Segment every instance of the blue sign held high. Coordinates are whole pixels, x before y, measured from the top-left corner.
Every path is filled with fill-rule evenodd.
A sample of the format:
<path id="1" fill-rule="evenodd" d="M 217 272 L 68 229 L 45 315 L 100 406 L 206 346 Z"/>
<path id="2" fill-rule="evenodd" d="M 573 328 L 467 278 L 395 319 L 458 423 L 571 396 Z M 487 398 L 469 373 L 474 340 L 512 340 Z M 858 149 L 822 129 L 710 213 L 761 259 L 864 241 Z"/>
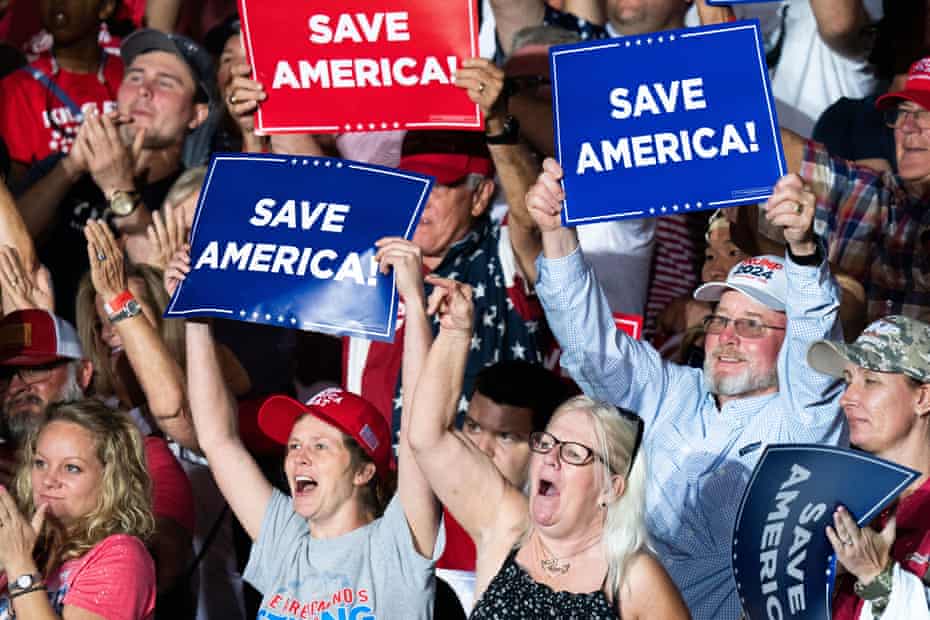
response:
<path id="1" fill-rule="evenodd" d="M 770 196 L 774 183 L 787 172 L 758 23 L 754 20 L 721 25 L 661 32 L 554 47 L 550 50 L 556 154 L 565 172 L 564 185 L 566 196 L 562 217 L 566 226 L 631 217 L 650 217 L 759 202 Z"/>
<path id="2" fill-rule="evenodd" d="M 733 572 L 744 611 L 750 620 L 794 617 L 809 620 L 830 620 L 835 565 L 832 548 L 825 534 L 826 525 L 833 525 L 833 512 L 838 505 L 844 505 L 862 528 L 919 476 L 918 472 L 859 451 L 828 446 L 803 444 L 769 445 L 758 462 L 742 500 L 733 535 Z"/>
<path id="3" fill-rule="evenodd" d="M 192 225 L 191 270 L 166 309 L 165 317 L 212 316 L 385 341 L 393 340 L 398 298 L 393 275 L 381 275 L 374 260 L 376 239 L 389 235 L 410 239 L 432 187 L 431 177 L 352 161 L 315 157 L 235 154 L 218 154 L 212 159 Z"/>

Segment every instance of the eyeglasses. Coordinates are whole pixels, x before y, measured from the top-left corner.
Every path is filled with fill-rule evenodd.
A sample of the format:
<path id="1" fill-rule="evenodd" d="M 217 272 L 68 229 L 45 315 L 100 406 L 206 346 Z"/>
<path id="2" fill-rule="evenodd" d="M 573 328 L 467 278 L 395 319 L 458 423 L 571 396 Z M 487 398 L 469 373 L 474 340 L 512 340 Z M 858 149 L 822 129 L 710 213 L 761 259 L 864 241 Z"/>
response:
<path id="1" fill-rule="evenodd" d="M 760 338 L 764 336 L 766 329 L 771 329 L 785 331 L 784 327 L 769 325 L 765 324 L 758 320 L 749 318 L 737 319 L 732 319 L 728 317 L 717 315 L 708 315 L 703 321 L 704 329 L 707 334 L 716 335 L 722 333 L 731 322 L 734 324 L 734 328 L 738 336 L 746 338 Z"/>
<path id="2" fill-rule="evenodd" d="M 42 365 L 14 367 L 16 366 L 6 366 L 0 367 L 0 387 L 6 388 L 12 381 L 14 377 L 18 376 L 21 382 L 27 385 L 37 384 L 47 380 L 54 370 L 68 363 L 68 359 L 58 360 Z"/>
<path id="3" fill-rule="evenodd" d="M 558 455 L 561 461 L 574 466 L 583 466 L 589 464 L 596 458 L 603 462 L 602 458 L 595 453 L 593 449 L 581 443 L 569 441 L 562 441 L 546 431 L 537 431 L 530 434 L 530 447 L 532 451 L 543 454 L 548 454 L 553 448 L 558 447 Z"/>
<path id="4" fill-rule="evenodd" d="M 906 121 L 908 117 L 911 117 L 919 129 L 923 130 L 930 129 L 930 110 L 919 108 L 915 109 L 893 108 L 883 112 L 885 123 L 888 127 L 896 129 L 901 127 Z"/>
<path id="5" fill-rule="evenodd" d="M 596 459 L 607 465 L 611 473 L 616 473 L 607 461 L 591 448 L 581 443 L 569 441 L 562 441 L 546 431 L 538 431 L 530 434 L 529 444 L 532 451 L 543 454 L 549 454 L 557 445 L 559 460 L 574 466 L 584 466 Z M 636 435 L 627 473 L 629 475 L 641 445 L 644 431 L 644 424 L 641 417 L 624 409 L 616 408 L 622 416 L 636 425 Z"/>

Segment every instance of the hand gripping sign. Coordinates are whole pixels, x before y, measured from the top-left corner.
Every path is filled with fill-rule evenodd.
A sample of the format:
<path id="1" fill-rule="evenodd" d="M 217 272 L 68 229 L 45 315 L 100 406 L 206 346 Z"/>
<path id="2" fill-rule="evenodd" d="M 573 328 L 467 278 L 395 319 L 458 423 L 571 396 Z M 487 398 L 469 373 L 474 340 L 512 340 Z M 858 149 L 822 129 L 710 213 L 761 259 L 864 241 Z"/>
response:
<path id="1" fill-rule="evenodd" d="M 329 133 L 399 129 L 481 129 L 480 110 L 452 80 L 463 58 L 478 56 L 476 0 L 305 0 L 285 3 L 266 0 L 239 0 L 244 46 L 256 80 L 263 84 L 268 97 L 259 107 L 256 116 L 256 130 L 266 133 L 308 132 Z"/>
<path id="2" fill-rule="evenodd" d="M 221 154 L 212 159 L 192 225 L 191 270 L 166 309 L 165 317 L 212 316 L 384 341 L 393 340 L 398 299 L 393 276 L 381 275 L 374 259 L 376 239 L 389 235 L 410 239 L 433 184 L 429 177 L 356 162 L 325 158 L 265 155 Z"/>
<path id="3" fill-rule="evenodd" d="M 829 620 L 831 616 L 832 587 L 835 576 L 835 564 L 825 528 L 833 523 L 832 513 L 840 503 L 855 517 L 861 528 L 917 478 L 918 472 L 859 451 L 812 444 L 769 445 L 758 462 L 741 502 L 734 531 L 732 567 L 743 609 L 749 620 L 773 620 L 792 617 L 810 620 Z"/>
<path id="4" fill-rule="evenodd" d="M 550 50 L 556 154 L 563 168 L 566 198 L 562 216 L 566 225 L 634 217 L 649 217 L 758 202 L 768 197 L 774 184 L 786 171 L 778 127 L 757 20 L 717 26 L 670 31 L 555 47 Z"/>

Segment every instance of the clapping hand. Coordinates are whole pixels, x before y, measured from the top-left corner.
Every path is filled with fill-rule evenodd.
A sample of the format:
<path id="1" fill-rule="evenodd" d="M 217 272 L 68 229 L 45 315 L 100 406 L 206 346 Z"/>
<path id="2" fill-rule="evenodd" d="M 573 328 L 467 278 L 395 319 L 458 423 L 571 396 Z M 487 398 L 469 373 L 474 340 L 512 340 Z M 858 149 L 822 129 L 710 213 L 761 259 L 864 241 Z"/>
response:
<path id="1" fill-rule="evenodd" d="M 26 271 L 17 249 L 9 246 L 1 246 L 0 251 L 0 287 L 2 287 L 4 301 L 3 306 L 6 313 L 18 310 L 36 308 L 54 311 L 54 296 L 52 292 L 50 275 L 47 269 L 41 265 L 32 273 Z"/>
<path id="2" fill-rule="evenodd" d="M 92 282 L 97 293 L 106 301 L 113 299 L 128 289 L 128 282 L 125 270 L 124 255 L 109 227 L 103 221 L 95 220 L 89 220 L 84 229 L 84 233 L 87 240 L 87 252 L 90 265 Z"/>

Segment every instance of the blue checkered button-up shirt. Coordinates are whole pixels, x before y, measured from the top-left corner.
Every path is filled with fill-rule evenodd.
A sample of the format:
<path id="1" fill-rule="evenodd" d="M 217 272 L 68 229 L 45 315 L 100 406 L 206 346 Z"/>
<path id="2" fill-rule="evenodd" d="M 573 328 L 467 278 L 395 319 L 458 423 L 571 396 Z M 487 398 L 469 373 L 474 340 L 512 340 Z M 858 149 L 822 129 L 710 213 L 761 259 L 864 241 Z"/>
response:
<path id="1" fill-rule="evenodd" d="M 788 285 L 787 328 L 778 360 L 779 391 L 773 394 L 732 400 L 719 409 L 699 370 L 664 362 L 651 345 L 631 339 L 615 328 L 606 299 L 579 249 L 557 261 L 540 258 L 537 291 L 553 332 L 563 348 L 562 364 L 587 395 L 640 413 L 646 424 L 642 452 L 648 459 L 646 520 L 656 553 L 676 583 L 696 619 L 721 620 L 738 619 L 741 608 L 731 570 L 731 538 L 740 499 L 765 444 L 803 442 L 848 445 L 848 432 L 838 404 L 840 383 L 809 368 L 805 360 L 808 346 L 817 339 L 840 337 L 837 288 L 824 261 L 820 267 L 801 266 L 786 260 Z"/>

